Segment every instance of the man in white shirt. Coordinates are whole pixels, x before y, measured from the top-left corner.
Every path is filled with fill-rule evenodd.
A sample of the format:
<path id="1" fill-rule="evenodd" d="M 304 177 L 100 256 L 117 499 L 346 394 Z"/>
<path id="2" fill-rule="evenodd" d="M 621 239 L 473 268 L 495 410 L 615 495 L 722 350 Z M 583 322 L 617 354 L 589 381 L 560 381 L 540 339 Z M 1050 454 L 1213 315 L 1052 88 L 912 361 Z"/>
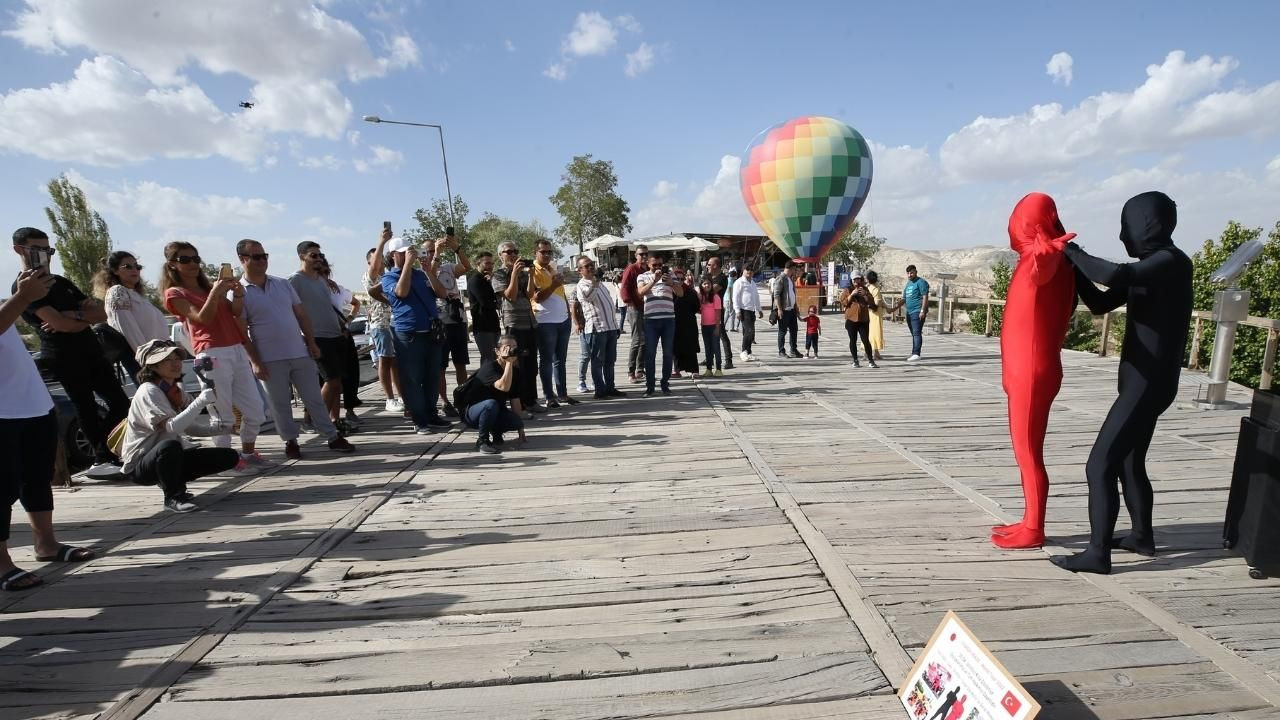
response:
<path id="1" fill-rule="evenodd" d="M 735 315 L 740 322 L 742 339 L 741 352 L 740 358 L 745 361 L 752 361 L 756 359 L 751 351 L 755 340 L 755 321 L 763 316 L 758 290 L 754 277 L 754 268 L 748 265 L 743 268 L 741 277 L 733 283 L 732 292 Z"/>
<path id="2" fill-rule="evenodd" d="M 36 559 L 42 562 L 82 562 L 95 557 L 91 550 L 63 545 L 56 539 L 52 522 L 53 498 L 51 485 L 58 444 L 58 425 L 51 397 L 14 324 L 23 311 L 33 302 L 45 297 L 54 283 L 54 276 L 42 269 L 23 271 L 18 277 L 13 295 L 0 306 L 0 403 L 0 492 L 4 493 L 3 508 L 0 512 L 0 589 L 7 591 L 27 590 L 44 583 L 35 573 L 17 568 L 8 552 L 12 503 L 19 498 L 28 514 L 33 533 Z M 25 247 L 15 245 L 15 251 L 26 251 Z M 24 256 L 24 268 L 29 260 Z"/>

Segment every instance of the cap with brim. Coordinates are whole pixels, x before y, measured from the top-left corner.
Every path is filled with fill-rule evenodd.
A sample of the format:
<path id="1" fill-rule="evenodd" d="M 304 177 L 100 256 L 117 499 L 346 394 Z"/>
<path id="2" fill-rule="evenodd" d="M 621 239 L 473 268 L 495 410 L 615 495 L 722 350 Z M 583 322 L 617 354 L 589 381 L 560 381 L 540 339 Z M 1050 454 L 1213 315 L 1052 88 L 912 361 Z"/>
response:
<path id="1" fill-rule="evenodd" d="M 179 357 L 184 359 L 188 356 L 184 349 L 170 341 L 166 340 L 155 339 L 147 342 L 138 348 L 134 357 L 141 366 L 153 365 L 165 359 L 173 353 L 178 353 Z"/>
<path id="2" fill-rule="evenodd" d="M 406 250 L 414 244 L 407 239 L 401 236 L 391 238 L 385 247 L 385 252 L 388 254 L 396 252 L 400 252 Z"/>

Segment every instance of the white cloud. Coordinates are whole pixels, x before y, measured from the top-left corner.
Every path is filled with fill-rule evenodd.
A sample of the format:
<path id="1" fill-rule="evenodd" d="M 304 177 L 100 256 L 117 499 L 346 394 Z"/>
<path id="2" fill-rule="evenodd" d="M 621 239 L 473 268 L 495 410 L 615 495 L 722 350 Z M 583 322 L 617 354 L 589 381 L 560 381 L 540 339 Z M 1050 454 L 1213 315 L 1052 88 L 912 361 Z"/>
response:
<path id="1" fill-rule="evenodd" d="M 269 222 L 285 210 L 284 204 L 271 202 L 261 198 L 245 198 L 212 194 L 194 195 L 179 188 L 162 185 L 152 181 L 124 182 L 114 186 L 99 184 L 70 169 L 66 174 L 71 181 L 81 188 L 92 206 L 107 218 L 118 218 L 129 223 L 144 222 L 152 228 L 174 232 L 207 229 L 225 225 L 244 226 L 260 225 Z"/>
<path id="2" fill-rule="evenodd" d="M 389 56 L 385 61 L 385 66 L 391 69 L 402 69 L 420 65 L 420 54 L 418 46 L 409 35 L 400 35 L 392 38 L 389 44 Z"/>
<path id="3" fill-rule="evenodd" d="M 402 152 L 379 145 L 371 145 L 370 149 L 373 154 L 371 158 L 353 160 L 353 165 L 358 172 L 365 173 L 381 168 L 393 170 L 398 168 L 403 164 L 405 159 Z"/>
<path id="4" fill-rule="evenodd" d="M 358 146 L 361 135 L 359 131 L 353 130 L 349 130 L 346 134 L 346 139 L 351 146 Z"/>
<path id="5" fill-rule="evenodd" d="M 639 33 L 643 31 L 642 25 L 632 16 L 628 14 L 615 18 L 614 23 L 617 27 L 632 33 Z"/>
<path id="6" fill-rule="evenodd" d="M 678 188 L 678 184 L 665 180 L 660 180 L 653 189 L 653 194 L 657 199 L 662 200 L 670 198 Z"/>
<path id="7" fill-rule="evenodd" d="M 504 47 L 507 52 L 513 53 L 517 51 L 517 47 L 509 38 L 504 41 Z"/>
<path id="8" fill-rule="evenodd" d="M 747 210 L 740 192 L 738 179 L 741 160 L 737 155 L 724 155 L 714 178 L 707 183 L 693 186 L 692 201 L 684 201 L 676 196 L 676 184 L 665 180 L 659 181 L 654 189 L 655 201 L 637 210 L 631 217 L 634 229 L 633 235 L 638 237 L 684 231 L 693 232 L 760 234 L 760 230 Z"/>
<path id="9" fill-rule="evenodd" d="M 566 79 L 568 66 L 567 61 L 562 61 L 549 66 L 543 71 L 543 75 L 557 81 L 562 81 Z"/>
<path id="10" fill-rule="evenodd" d="M 1161 65 L 1147 66 L 1147 80 L 1132 92 L 1104 92 L 1087 98 L 1069 111 L 1058 104 L 1037 105 L 1020 115 L 997 118 L 980 117 L 948 137 L 939 152 L 944 171 L 961 181 L 1010 179 L 1032 174 L 1071 169 L 1084 160 L 1150 151 L 1171 152 L 1199 138 L 1246 134 L 1275 134 L 1280 126 L 1268 120 L 1280 115 L 1280 81 L 1256 90 L 1241 89 L 1210 94 L 1238 64 L 1230 57 L 1215 59 L 1206 55 L 1190 62 L 1182 51 L 1170 52 Z"/>
<path id="11" fill-rule="evenodd" d="M 93 0 L 26 0 L 27 7 L 16 14 L 15 27 L 5 33 L 36 49 L 51 52 L 78 47 L 116 56 L 160 85 L 182 83 L 181 72 L 191 64 L 217 74 L 234 73 L 256 80 L 306 78 L 329 78 L 338 72 L 353 81 L 385 74 L 385 64 L 374 57 L 361 33 L 350 23 L 333 17 L 310 0 L 276 0 L 267 12 L 258 0 L 221 0 L 215 3 L 166 3 L 160 11 L 147 2 L 104 3 Z"/>
<path id="12" fill-rule="evenodd" d="M 328 3 L 305 0 L 276 0 L 266 12 L 257 0 L 227 0 L 214 3 L 172 3 L 160 7 L 140 0 L 108 4 L 91 0 L 26 0 L 5 34 L 40 52 L 57 53 L 85 49 L 98 56 L 79 65 L 73 79 L 41 88 L 18 89 L 0 97 L 0 147 L 51 159 L 109 165 L 136 162 L 152 157 L 205 157 L 220 155 L 251 166 L 263 155 L 269 133 L 300 133 L 310 137 L 339 138 L 352 117 L 351 105 L 338 87 L 338 82 L 357 82 L 421 63 L 418 45 L 406 34 L 393 35 L 386 43 L 386 57 L 376 57 L 363 35 L 350 23 L 327 14 Z M 238 75 L 251 81 L 252 110 L 229 113 L 216 106 L 188 73 L 195 68 L 217 75 Z"/>
<path id="13" fill-rule="evenodd" d="M 598 12 L 588 13 L 579 13 L 573 28 L 563 42 L 562 50 L 565 54 L 580 57 L 606 54 L 616 45 L 617 31 L 612 24 Z"/>
<path id="14" fill-rule="evenodd" d="M 34 155 L 48 160 L 107 165 L 134 163 L 156 156 L 175 158 L 198 158 L 221 156 L 250 165 L 266 148 L 262 133 L 250 124 L 242 114 L 230 115 L 219 110 L 200 88 L 189 83 L 157 88 L 138 72 L 111 57 L 101 56 L 81 62 L 70 81 L 38 89 L 18 89 L 0 97 L 0 148 Z"/>
<path id="15" fill-rule="evenodd" d="M 655 58 L 655 52 L 653 47 L 646 43 L 642 43 L 637 50 L 626 55 L 625 75 L 633 78 L 647 71 L 653 66 Z"/>
<path id="16" fill-rule="evenodd" d="M 1055 83 L 1070 86 L 1073 79 L 1073 58 L 1069 53 L 1063 52 L 1058 52 L 1051 57 L 1046 66 L 1046 72 L 1052 78 Z"/>
<path id="17" fill-rule="evenodd" d="M 300 158 L 298 161 L 299 166 L 311 169 L 339 170 L 344 164 L 342 160 L 331 154 L 326 154 L 322 156 L 308 156 Z"/>

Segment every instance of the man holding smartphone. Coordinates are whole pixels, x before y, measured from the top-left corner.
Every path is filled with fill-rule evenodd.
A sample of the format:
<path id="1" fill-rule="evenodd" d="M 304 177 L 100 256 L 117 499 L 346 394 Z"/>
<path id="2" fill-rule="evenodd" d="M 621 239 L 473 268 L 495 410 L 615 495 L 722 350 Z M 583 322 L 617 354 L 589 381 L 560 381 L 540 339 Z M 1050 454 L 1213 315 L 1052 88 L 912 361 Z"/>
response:
<path id="1" fill-rule="evenodd" d="M 32 302 L 22 314 L 23 319 L 35 329 L 41 340 L 41 360 L 48 363 L 53 375 L 61 384 L 75 407 L 83 430 L 94 447 L 95 465 L 88 472 L 95 475 L 115 468 L 120 462 L 107 446 L 107 434 L 128 414 L 129 402 L 92 328 L 94 324 L 107 321 L 107 315 L 102 303 L 87 296 L 68 279 L 59 275 L 52 275 L 52 284 L 44 297 Z M 22 256 L 24 268 L 47 270 L 55 250 L 49 246 L 49 235 L 38 229 L 24 226 L 13 233 L 13 250 Z M 108 405 L 105 417 L 101 415 L 95 394 Z M 16 280 L 10 292 L 17 293 Z"/>

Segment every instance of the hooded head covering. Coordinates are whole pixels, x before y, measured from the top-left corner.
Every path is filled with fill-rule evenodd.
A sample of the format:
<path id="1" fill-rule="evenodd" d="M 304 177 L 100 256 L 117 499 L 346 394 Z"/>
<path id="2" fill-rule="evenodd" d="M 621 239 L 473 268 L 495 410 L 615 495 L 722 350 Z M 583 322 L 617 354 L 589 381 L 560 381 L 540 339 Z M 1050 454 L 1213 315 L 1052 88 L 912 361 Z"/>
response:
<path id="1" fill-rule="evenodd" d="M 1176 204 L 1166 195 L 1157 191 L 1150 191 L 1136 196 L 1127 201 L 1122 210 L 1120 238 L 1129 256 L 1138 259 L 1145 258 L 1160 249 L 1172 245 L 1172 233 L 1176 226 L 1177 218 Z"/>
<path id="2" fill-rule="evenodd" d="M 1033 248 L 1037 237 L 1041 230 L 1051 238 L 1062 237 L 1066 232 L 1059 218 L 1054 200 L 1046 194 L 1034 192 L 1022 198 L 1015 207 L 1009 220 L 1008 230 L 1011 248 L 1021 254 Z"/>

